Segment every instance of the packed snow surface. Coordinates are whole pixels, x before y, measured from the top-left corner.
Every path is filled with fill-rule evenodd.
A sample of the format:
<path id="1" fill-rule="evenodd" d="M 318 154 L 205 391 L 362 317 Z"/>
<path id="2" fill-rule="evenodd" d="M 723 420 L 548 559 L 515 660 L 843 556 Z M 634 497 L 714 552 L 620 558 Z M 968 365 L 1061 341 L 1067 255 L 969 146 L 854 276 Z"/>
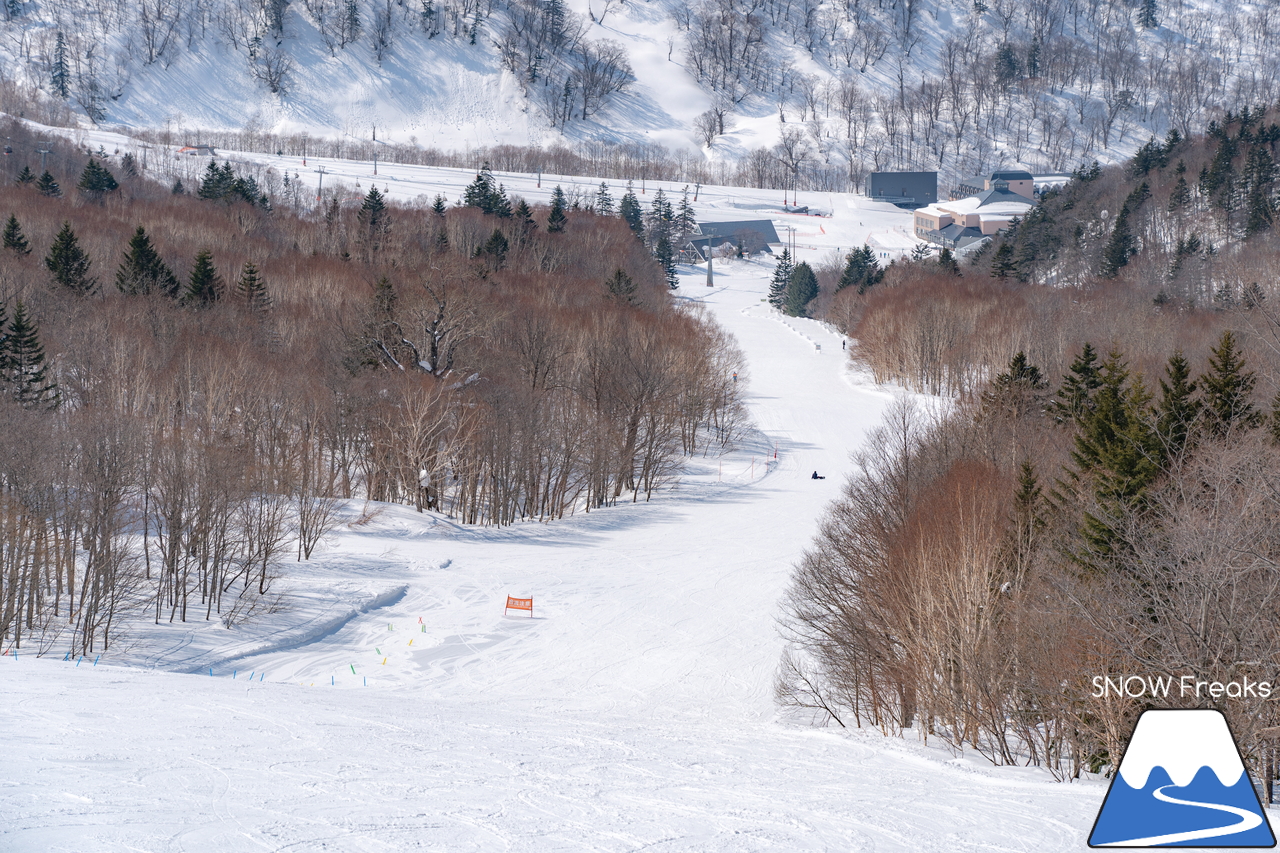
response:
<path id="1" fill-rule="evenodd" d="M 802 725 L 780 717 L 771 690 L 781 647 L 775 620 L 790 571 L 851 467 L 850 457 L 894 397 L 849 365 L 841 337 L 816 321 L 781 317 L 762 301 L 773 266 L 768 261 L 724 261 L 709 289 L 702 269 L 686 268 L 678 298 L 703 302 L 747 352 L 746 398 L 756 425 L 730 454 L 696 458 L 679 482 L 647 503 L 623 504 L 552 523 L 477 529 L 407 507 L 350 503 L 343 524 L 312 561 L 289 566 L 284 609 L 227 630 L 215 622 L 133 626 L 133 643 L 92 661 L 22 653 L 0 657 L 0 848 L 4 851 L 567 851 L 1062 851 L 1082 849 L 1105 789 L 1099 783 L 1059 784 L 1035 769 L 997 767 L 909 738 Z M 871 216 L 832 196 L 833 217 L 802 222 L 812 239 L 800 257 L 863 240 L 853 229 L 872 228 Z M 534 598 L 533 614 L 502 609 L 508 595 Z M 724 196 L 724 213 L 747 202 Z M 897 228 L 902 219 L 880 218 L 878 227 Z"/>

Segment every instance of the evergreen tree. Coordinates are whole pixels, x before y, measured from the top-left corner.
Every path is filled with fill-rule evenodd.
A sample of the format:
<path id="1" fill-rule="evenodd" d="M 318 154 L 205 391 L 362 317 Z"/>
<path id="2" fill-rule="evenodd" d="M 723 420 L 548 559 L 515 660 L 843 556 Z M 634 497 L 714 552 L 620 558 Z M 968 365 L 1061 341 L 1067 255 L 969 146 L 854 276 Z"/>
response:
<path id="1" fill-rule="evenodd" d="M 16 179 L 16 183 L 21 184 L 30 184 L 35 182 L 36 177 L 29 166 L 25 165 Z"/>
<path id="2" fill-rule="evenodd" d="M 659 240 L 654 252 L 655 256 L 663 270 L 665 278 L 670 289 L 676 289 L 679 285 L 678 275 L 676 271 L 675 254 L 670 241 L 666 235 L 662 235 Z"/>
<path id="3" fill-rule="evenodd" d="M 1261 425 L 1262 417 L 1250 400 L 1257 380 L 1254 372 L 1245 370 L 1245 360 L 1239 352 L 1232 332 L 1228 330 L 1223 333 L 1218 345 L 1211 350 L 1209 371 L 1198 379 L 1204 391 L 1204 406 L 1206 425 L 1213 435 L 1222 437 L 1238 428 L 1251 429 Z"/>
<path id="4" fill-rule="evenodd" d="M 81 295 L 92 293 L 97 288 L 98 280 L 87 273 L 92 262 L 79 246 L 77 239 L 68 222 L 65 222 L 56 237 L 45 260 L 45 265 L 51 272 L 55 281 Z"/>
<path id="5" fill-rule="evenodd" d="M 19 223 L 15 215 L 11 215 L 6 223 L 3 234 L 3 248 L 12 250 L 19 255 L 25 255 L 30 253 L 29 245 L 22 231 Z"/>
<path id="6" fill-rule="evenodd" d="M 203 248 L 195 257 L 187 287 L 182 299 L 182 303 L 199 307 L 207 307 L 220 299 L 222 288 L 222 282 L 213 264 L 211 252 Z"/>
<path id="7" fill-rule="evenodd" d="M 126 151 L 121 160 L 121 169 L 123 174 L 129 177 L 136 177 L 139 171 L 136 159 L 132 153 Z"/>
<path id="8" fill-rule="evenodd" d="M 982 394 L 981 399 L 984 411 L 997 412 L 1016 419 L 1041 408 L 1047 383 L 1038 367 L 1030 363 L 1023 351 L 1019 351 L 1010 361 L 1007 370 L 996 377 Z"/>
<path id="9" fill-rule="evenodd" d="M 1016 52 L 1010 43 L 1005 42 L 997 50 L 995 61 L 996 80 L 1002 86 L 1007 86 L 1021 77 L 1021 67 Z"/>
<path id="10" fill-rule="evenodd" d="M 615 212 L 614 203 L 612 197 L 609 192 L 608 186 L 605 182 L 601 182 L 599 189 L 596 195 L 596 210 L 598 214 L 605 216 L 612 216 Z"/>
<path id="11" fill-rule="evenodd" d="M 434 199 L 431 208 L 432 212 L 439 217 L 445 216 L 446 210 L 446 203 L 443 195 L 437 194 Z"/>
<path id="12" fill-rule="evenodd" d="M 1059 423 L 1078 423 L 1093 409 L 1093 398 L 1101 383 L 1097 363 L 1097 354 L 1090 343 L 1085 343 L 1079 356 L 1075 358 L 1069 368 L 1069 372 L 1063 381 L 1051 406 L 1052 413 Z"/>
<path id="13" fill-rule="evenodd" d="M 491 201 L 491 208 L 490 212 L 500 218 L 509 219 L 513 214 L 513 210 L 504 185 L 499 184 L 495 193 Z"/>
<path id="14" fill-rule="evenodd" d="M 1137 18 L 1137 25 L 1145 29 L 1154 29 L 1159 26 L 1157 6 L 1156 0 L 1141 0 Z"/>
<path id="15" fill-rule="evenodd" d="M 567 220 L 564 212 L 566 199 L 561 187 L 557 185 L 553 191 L 550 211 L 547 222 L 547 232 L 557 233 L 563 231 Z"/>
<path id="16" fill-rule="evenodd" d="M 513 217 L 516 225 L 516 232 L 521 238 L 528 237 L 526 236 L 536 229 L 536 222 L 533 217 L 532 212 L 526 201 L 522 198 L 518 203 L 513 213 Z"/>
<path id="17" fill-rule="evenodd" d="M 620 217 L 624 219 L 635 235 L 643 241 L 645 234 L 642 209 L 633 191 L 631 182 L 628 182 L 627 189 L 620 203 L 619 212 Z"/>
<path id="18" fill-rule="evenodd" d="M 23 0 L 4 0 L 4 7 L 9 20 L 19 17 L 22 13 L 23 9 Z"/>
<path id="19" fill-rule="evenodd" d="M 485 259 L 489 267 L 494 270 L 501 269 L 504 264 L 509 247 L 509 243 L 506 237 L 499 229 L 495 229 L 486 243 L 476 249 L 475 253 L 476 257 Z"/>
<path id="20" fill-rule="evenodd" d="M 1129 224 L 1129 209 L 1127 205 L 1123 205 L 1116 218 L 1111 238 L 1104 249 L 1101 273 L 1104 277 L 1113 278 L 1117 275 L 1120 269 L 1127 265 L 1130 259 L 1136 252 L 1136 240 L 1131 231 Z"/>
<path id="21" fill-rule="evenodd" d="M 46 197 L 60 197 L 62 191 L 50 172 L 46 170 L 41 175 L 36 185 L 39 192 Z"/>
<path id="22" fill-rule="evenodd" d="M 992 258 L 991 275 L 996 278 L 1005 278 L 1016 271 L 1016 266 L 1014 262 L 1014 253 L 1012 244 L 1006 241 L 1002 241 Z"/>
<path id="23" fill-rule="evenodd" d="M 53 93 L 64 100 L 69 98 L 70 73 L 68 63 L 66 43 L 63 34 L 59 29 L 56 34 L 54 54 L 50 77 Z"/>
<path id="24" fill-rule="evenodd" d="M 1159 381 L 1161 396 L 1154 410 L 1156 421 L 1156 431 L 1164 464 L 1179 459 L 1192 439 L 1192 431 L 1200 416 L 1201 404 L 1194 396 L 1198 384 L 1190 379 L 1190 367 L 1180 350 L 1170 357 L 1166 367 L 1166 378 Z"/>
<path id="25" fill-rule="evenodd" d="M 937 262 L 941 270 L 952 275 L 958 276 L 961 274 L 958 263 L 950 249 L 944 246 L 940 251 Z"/>
<path id="26" fill-rule="evenodd" d="M 1251 150 L 1247 166 L 1247 170 L 1250 186 L 1247 202 L 1246 236 L 1252 236 L 1271 227 L 1275 211 L 1272 196 L 1276 178 L 1276 167 L 1270 155 L 1264 147 L 1258 146 Z"/>
<path id="27" fill-rule="evenodd" d="M 652 245 L 656 245 L 662 237 L 672 239 L 675 226 L 675 213 L 664 191 L 659 187 L 653 198 L 648 216 L 647 233 Z"/>
<path id="28" fill-rule="evenodd" d="M 365 197 L 357 217 L 370 251 L 377 251 L 386 235 L 388 228 L 388 210 L 383 195 L 374 185 L 368 192 Z"/>
<path id="29" fill-rule="evenodd" d="M 48 374 L 44 350 L 39 340 L 38 327 L 23 303 L 18 301 L 6 340 L 5 378 L 8 389 L 18 403 L 28 409 L 55 409 L 60 401 L 57 384 Z"/>
<path id="30" fill-rule="evenodd" d="M 1071 456 L 1075 469 L 1067 474 L 1077 488 L 1087 487 L 1092 497 L 1086 504 L 1081 532 L 1086 548 L 1075 556 L 1082 563 L 1096 569 L 1105 568 L 1116 555 L 1127 549 L 1119 526 L 1129 513 L 1142 507 L 1149 487 L 1159 472 L 1160 447 L 1158 438 L 1145 417 L 1149 396 L 1139 381 L 1131 382 L 1127 368 L 1118 352 L 1112 351 L 1097 373 L 1100 381 L 1091 409 L 1082 417 Z"/>
<path id="31" fill-rule="evenodd" d="M 265 284 L 255 264 L 251 262 L 246 262 L 243 268 L 235 290 L 237 299 L 253 313 L 261 317 L 265 316 L 271 307 L 272 303 Z"/>
<path id="32" fill-rule="evenodd" d="M 463 198 L 463 205 L 478 208 L 485 213 L 491 213 L 493 209 L 493 203 L 497 188 L 488 162 L 486 160 L 477 174 L 475 180 L 464 189 Z"/>
<path id="33" fill-rule="evenodd" d="M 879 282 L 883 276 L 874 252 L 867 244 L 860 248 L 856 248 L 847 255 L 845 268 L 837 285 L 837 291 L 850 287 L 856 287 L 859 294 L 863 294 L 872 286 Z"/>
<path id="34" fill-rule="evenodd" d="M 775 308 L 782 310 L 785 304 L 787 287 L 794 267 L 788 248 L 784 248 L 780 256 L 773 275 L 768 293 L 768 301 Z"/>
<path id="35" fill-rule="evenodd" d="M 689 192 L 687 186 L 683 190 L 682 197 L 675 221 L 676 227 L 679 234 L 690 234 L 696 229 L 696 216 L 689 199 Z"/>
<path id="36" fill-rule="evenodd" d="M 343 47 L 348 43 L 354 42 L 359 36 L 361 29 L 361 25 L 357 0 L 345 0 L 343 19 L 344 42 Z"/>
<path id="37" fill-rule="evenodd" d="M 77 187 L 88 196 L 95 199 L 99 199 L 104 195 L 118 188 L 118 183 L 110 172 L 95 159 L 91 157 L 83 172 Z"/>
<path id="38" fill-rule="evenodd" d="M 1191 197 L 1188 185 L 1184 176 L 1179 175 L 1169 198 L 1168 207 L 1169 212 L 1175 212 L 1185 207 L 1189 202 Z"/>
<path id="39" fill-rule="evenodd" d="M 171 188 L 171 193 L 174 195 L 184 195 L 186 190 L 180 178 L 175 180 Z"/>
<path id="40" fill-rule="evenodd" d="M 163 261 L 152 245 L 143 227 L 139 226 L 130 241 L 128 249 L 116 275 L 117 288 L 124 294 L 139 295 L 160 292 L 175 298 L 179 292 L 179 282 L 174 274 Z"/>
<path id="41" fill-rule="evenodd" d="M 819 289 L 817 279 L 810 266 L 805 262 L 800 262 L 793 268 L 787 286 L 784 307 L 785 313 L 790 316 L 799 317 L 807 316 L 807 309 L 810 302 L 818 295 Z"/>
<path id="42" fill-rule="evenodd" d="M 613 275 L 606 280 L 605 285 L 611 297 L 623 302 L 632 303 L 637 287 L 632 278 L 622 269 L 618 267 Z"/>

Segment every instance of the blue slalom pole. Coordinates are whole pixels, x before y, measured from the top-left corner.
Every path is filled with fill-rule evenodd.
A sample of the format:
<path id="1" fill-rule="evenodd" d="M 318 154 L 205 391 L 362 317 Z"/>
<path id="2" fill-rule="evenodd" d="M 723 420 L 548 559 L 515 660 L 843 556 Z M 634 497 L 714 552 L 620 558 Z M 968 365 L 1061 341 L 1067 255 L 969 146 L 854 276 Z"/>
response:
<path id="1" fill-rule="evenodd" d="M 101 656 L 100 654 L 95 657 L 95 660 L 93 665 L 96 667 Z"/>
<path id="2" fill-rule="evenodd" d="M 210 666 L 209 671 L 210 677 L 213 677 L 213 668 L 211 667 Z"/>
<path id="3" fill-rule="evenodd" d="M 77 660 L 77 662 L 76 666 L 78 667 L 82 661 L 83 660 L 83 656 L 79 656 L 81 657 Z M 15 656 L 16 658 L 16 653 Z"/>

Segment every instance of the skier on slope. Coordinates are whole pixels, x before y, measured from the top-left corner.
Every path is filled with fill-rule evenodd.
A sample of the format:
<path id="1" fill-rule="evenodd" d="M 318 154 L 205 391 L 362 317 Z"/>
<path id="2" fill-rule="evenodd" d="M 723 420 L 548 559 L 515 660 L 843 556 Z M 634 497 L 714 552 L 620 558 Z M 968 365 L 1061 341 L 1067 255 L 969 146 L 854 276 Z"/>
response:
<path id="1" fill-rule="evenodd" d="M 817 473 L 816 469 L 813 473 L 811 478 L 817 480 L 821 479 L 825 479 L 825 476 L 821 476 Z"/>

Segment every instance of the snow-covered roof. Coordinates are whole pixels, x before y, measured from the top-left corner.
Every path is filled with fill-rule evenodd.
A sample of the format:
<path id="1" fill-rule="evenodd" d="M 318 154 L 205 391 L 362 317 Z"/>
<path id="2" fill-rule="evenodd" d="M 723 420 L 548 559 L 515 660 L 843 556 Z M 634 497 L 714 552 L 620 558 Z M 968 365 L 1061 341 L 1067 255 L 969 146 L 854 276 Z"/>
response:
<path id="1" fill-rule="evenodd" d="M 781 243 L 771 220 L 762 219 L 760 220 L 742 220 L 718 222 L 698 222 L 697 226 L 702 236 L 721 237 L 729 238 L 746 233 L 755 232 L 759 234 L 769 243 Z"/>

